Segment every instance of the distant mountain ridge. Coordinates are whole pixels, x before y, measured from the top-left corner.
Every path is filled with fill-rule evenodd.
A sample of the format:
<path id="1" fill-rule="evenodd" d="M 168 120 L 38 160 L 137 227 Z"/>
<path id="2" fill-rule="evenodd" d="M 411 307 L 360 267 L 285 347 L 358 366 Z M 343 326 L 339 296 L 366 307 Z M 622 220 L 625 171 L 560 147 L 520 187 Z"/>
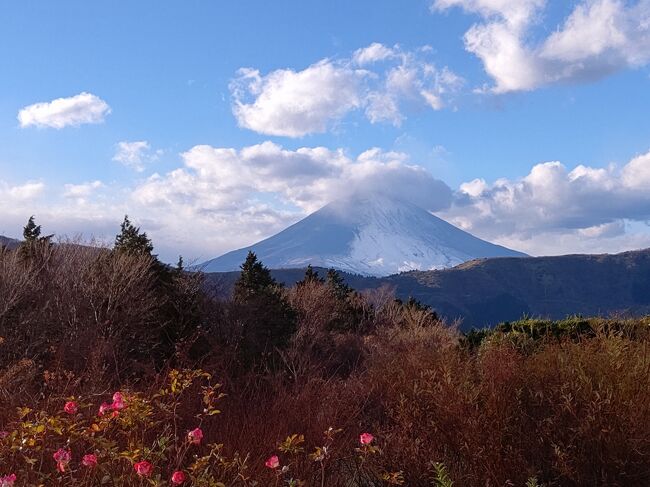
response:
<path id="1" fill-rule="evenodd" d="M 11 249 L 15 248 L 21 243 L 18 240 L 0 235 L 0 246 L 4 246 Z"/>
<path id="2" fill-rule="evenodd" d="M 374 289 L 386 285 L 393 287 L 397 296 L 404 299 L 411 297 L 431 306 L 441 315 L 452 321 L 458 318 L 462 320 L 462 328 L 492 326 L 500 322 L 516 320 L 525 315 L 557 319 L 576 314 L 587 316 L 609 315 L 619 313 L 637 316 L 650 314 L 650 249 L 611 255 L 571 255 L 552 257 L 500 258 L 474 260 L 449 269 L 428 271 L 415 271 L 378 278 L 343 273 L 345 280 L 357 290 Z M 303 277 L 304 269 L 273 270 L 274 278 L 291 285 Z M 226 294 L 237 277 L 239 272 L 208 274 L 210 281 L 218 283 Z"/>
<path id="3" fill-rule="evenodd" d="M 383 276 L 416 269 L 448 268 L 478 257 L 505 257 L 524 256 L 524 254 L 481 240 L 433 215 L 429 212 L 407 201 L 380 195 L 358 195 L 331 203 L 281 232 L 254 245 L 230 252 L 220 257 L 207 261 L 201 266 L 205 272 L 236 271 L 250 249 L 270 268 L 301 268 L 307 265 L 339 269 L 347 272 L 371 276 Z"/>

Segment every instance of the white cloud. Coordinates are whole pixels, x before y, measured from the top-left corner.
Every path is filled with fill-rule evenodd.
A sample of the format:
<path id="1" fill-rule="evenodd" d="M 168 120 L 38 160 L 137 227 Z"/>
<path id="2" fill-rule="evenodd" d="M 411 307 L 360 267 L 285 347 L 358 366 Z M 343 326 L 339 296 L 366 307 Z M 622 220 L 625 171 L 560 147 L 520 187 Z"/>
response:
<path id="1" fill-rule="evenodd" d="M 454 93 L 460 89 L 464 80 L 445 67 L 441 70 L 436 69 L 434 65 L 422 62 L 409 54 L 402 57 L 401 64 L 387 72 L 385 84 L 369 94 L 366 115 L 371 122 L 388 121 L 399 127 L 404 118 L 401 106 L 407 104 L 414 106 L 427 106 L 435 111 L 444 108 L 446 95 Z"/>
<path id="2" fill-rule="evenodd" d="M 150 144 L 146 141 L 122 141 L 117 143 L 115 156 L 113 156 L 113 160 L 121 163 L 125 166 L 130 168 L 138 172 L 144 171 L 147 163 L 157 160 L 162 153 L 162 150 L 152 151 Z"/>
<path id="3" fill-rule="evenodd" d="M 105 117 L 112 111 L 107 103 L 95 95 L 85 92 L 68 98 L 59 98 L 49 102 L 38 103 L 25 107 L 18 112 L 18 119 L 21 127 L 27 127 L 31 126 L 61 129 L 67 126 L 78 126 L 84 124 L 95 124 L 103 122 Z"/>
<path id="4" fill-rule="evenodd" d="M 434 0 L 432 6 L 434 10 L 443 10 L 455 7 L 461 7 L 466 11 L 472 13 L 477 13 L 486 18 L 491 19 L 495 18 L 503 21 L 516 28 L 523 26 L 529 23 L 536 12 L 545 5 L 546 0 Z"/>
<path id="5" fill-rule="evenodd" d="M 0 181 L 0 196 L 3 196 L 8 206 L 13 203 L 29 201 L 41 195 L 45 187 L 44 183 L 36 181 L 29 182 L 19 185 L 12 186 L 5 182 Z"/>
<path id="6" fill-rule="evenodd" d="M 472 26 L 465 34 L 465 48 L 482 60 L 485 70 L 496 83 L 489 89 L 496 93 L 532 90 L 545 85 L 560 82 L 577 82 L 594 80 L 621 69 L 641 66 L 650 61 L 650 0 L 640 0 L 636 2 L 625 2 L 621 0 L 581 0 L 559 29 L 539 41 L 533 41 L 535 29 L 546 6 L 546 0 L 433 0 L 433 9 L 437 11 L 458 7 L 482 17 L 483 21 Z"/>
<path id="7" fill-rule="evenodd" d="M 74 199 L 82 203 L 98 189 L 104 186 L 102 182 L 98 180 L 93 181 L 80 184 L 65 184 L 64 189 L 64 194 L 63 194 L 65 198 Z"/>
<path id="8" fill-rule="evenodd" d="M 447 98 L 457 92 L 463 80 L 446 67 L 439 69 L 425 58 L 431 50 L 421 49 L 415 52 L 402 51 L 398 46 L 390 48 L 378 43 L 374 43 L 369 46 L 355 51 L 350 59 L 336 61 L 324 59 L 301 71 L 282 69 L 263 75 L 257 70 L 249 68 L 240 69 L 238 77 L 231 82 L 230 87 L 234 102 L 233 112 L 241 126 L 263 134 L 294 137 L 300 137 L 308 134 L 325 132 L 351 112 L 364 108 L 368 119 L 373 123 L 386 121 L 398 125 L 405 119 L 404 109 L 412 105 L 429 107 L 438 110 L 444 106 Z M 373 70 L 359 68 L 381 60 L 387 61 Z"/>
<path id="9" fill-rule="evenodd" d="M 480 179 L 475 179 L 471 181 L 464 183 L 460 185 L 460 192 L 468 195 L 473 197 L 477 197 L 484 193 L 488 189 L 488 185 L 484 180 Z"/>
<path id="10" fill-rule="evenodd" d="M 374 42 L 367 47 L 356 50 L 353 54 L 352 59 L 355 64 L 362 66 L 392 58 L 397 56 L 396 50 L 388 47 L 378 42 Z"/>
<path id="11" fill-rule="evenodd" d="M 635 190 L 642 190 L 650 188 L 650 151 L 649 153 L 641 155 L 631 160 L 622 170 L 622 180 L 624 185 Z"/>
<path id="12" fill-rule="evenodd" d="M 549 162 L 535 165 L 527 176 L 517 180 L 501 179 L 491 185 L 479 179 L 461 185 L 453 207 L 440 214 L 468 231 L 503 244 L 516 244 L 516 248 L 533 253 L 563 253 L 591 248 L 595 251 L 621 249 L 626 233 L 626 222 L 650 222 L 650 152 L 633 159 L 621 168 L 612 165 L 606 168 L 594 168 L 581 165 L 569 171 L 561 162 Z"/>
<path id="13" fill-rule="evenodd" d="M 396 193 L 428 208 L 439 209 L 449 206 L 452 196 L 450 188 L 423 168 L 409 164 L 404 154 L 371 149 L 351 158 L 342 150 L 333 150 L 323 147 L 305 147 L 289 151 L 270 141 L 239 149 L 214 147 L 206 145 L 195 146 L 182 154 L 184 165 L 163 175 L 154 175 L 131 190 L 130 204 L 133 209 L 129 214 L 147 215 L 151 235 L 155 240 L 204 258 L 212 257 L 228 250 L 250 244 L 281 230 L 334 199 L 343 198 L 353 193 L 370 189 L 390 194 Z"/>
<path id="14" fill-rule="evenodd" d="M 142 204 L 160 207 L 186 207 L 197 213 L 216 212 L 230 209 L 239 204 L 250 204 L 258 194 L 274 194 L 278 198 L 307 212 L 316 210 L 328 202 L 368 188 L 378 191 L 396 194 L 410 199 L 417 198 L 419 204 L 432 209 L 439 209 L 449 205 L 452 191 L 443 183 L 435 179 L 424 168 L 408 164 L 404 154 L 371 149 L 362 153 L 355 159 L 348 156 L 341 150 L 332 150 L 322 147 L 303 147 L 291 152 L 270 141 L 238 150 L 230 148 L 217 148 L 205 145 L 197 146 L 182 154 L 185 167 L 174 170 L 164 176 L 154 175 L 134 191 L 134 198 Z"/>
<path id="15" fill-rule="evenodd" d="M 573 62 L 592 57 L 601 55 L 609 49 L 623 49 L 627 41 L 626 32 L 628 28 L 621 17 L 623 13 L 622 4 L 616 1 L 608 0 L 579 5 L 566 21 L 562 29 L 551 34 L 544 44 L 542 54 L 545 57 L 569 62 Z"/>
<path id="16" fill-rule="evenodd" d="M 240 70 L 240 76 L 230 84 L 235 99 L 234 112 L 240 126 L 265 134 L 293 137 L 299 137 L 309 133 L 325 132 L 330 123 L 341 118 L 347 113 L 361 105 L 361 82 L 364 75 L 362 71 L 336 65 L 328 60 L 323 60 L 301 71 L 285 70 L 276 70 L 263 78 L 257 70 Z M 245 101 L 248 95 L 252 95 L 255 99 L 249 103 Z"/>
<path id="17" fill-rule="evenodd" d="M 330 201 L 365 191 L 372 191 L 401 197 L 430 210 L 475 235 L 532 254 L 552 254 L 576 252 L 616 252 L 650 245 L 650 231 L 645 224 L 650 218 L 650 152 L 634 158 L 621 167 L 614 165 L 602 168 L 580 165 L 571 169 L 556 161 L 534 165 L 526 176 L 516 179 L 501 179 L 491 183 L 478 179 L 462 184 L 456 193 L 425 169 L 410 162 L 406 154 L 373 148 L 356 155 L 324 147 L 304 147 L 289 151 L 272 141 L 241 148 L 233 148 L 198 145 L 181 154 L 182 166 L 164 174 L 156 174 L 131 186 L 113 186 L 106 192 L 101 181 L 92 181 L 55 188 L 37 181 L 11 185 L 0 181 L 0 200 L 4 202 L 1 231 L 11 230 L 10 235 L 18 235 L 27 218 L 33 213 L 48 232 L 75 234 L 80 232 L 112 240 L 124 215 L 129 214 L 149 233 L 162 257 L 171 261 L 181 252 L 185 257 L 206 259 L 259 240 L 279 231 Z"/>

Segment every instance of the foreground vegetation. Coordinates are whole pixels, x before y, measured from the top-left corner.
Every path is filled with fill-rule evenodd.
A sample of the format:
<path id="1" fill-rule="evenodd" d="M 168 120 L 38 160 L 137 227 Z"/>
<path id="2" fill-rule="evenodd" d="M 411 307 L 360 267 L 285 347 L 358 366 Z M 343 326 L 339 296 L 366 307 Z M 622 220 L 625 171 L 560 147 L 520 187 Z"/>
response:
<path id="1" fill-rule="evenodd" d="M 252 254 L 247 259 L 231 300 L 217 300 L 198 274 L 164 266 L 156 259 L 146 236 L 126 220 L 112 250 L 51 242 L 32 221 L 21 248 L 0 253 L 0 486 L 131 486 L 136 485 L 255 486 L 367 486 L 390 485 L 429 486 L 637 486 L 650 484 L 650 319 L 571 319 L 560 322 L 526 320 L 464 335 L 417 302 L 396 300 L 387 288 L 361 294 L 349 289 L 333 271 L 323 278 L 308 269 L 304 280 L 291 289 L 280 288 Z"/>

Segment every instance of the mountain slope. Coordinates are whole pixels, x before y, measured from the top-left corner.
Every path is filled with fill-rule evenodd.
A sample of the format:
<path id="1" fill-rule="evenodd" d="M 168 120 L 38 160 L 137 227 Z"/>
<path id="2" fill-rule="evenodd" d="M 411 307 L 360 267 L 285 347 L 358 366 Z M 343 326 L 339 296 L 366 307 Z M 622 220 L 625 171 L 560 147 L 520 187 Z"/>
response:
<path id="1" fill-rule="evenodd" d="M 642 315 L 650 313 L 650 249 L 611 255 L 573 255 L 517 259 L 487 259 L 469 262 L 448 270 L 410 273 L 403 276 L 392 276 L 386 280 L 405 293 L 431 305 L 450 318 L 461 317 L 467 325 L 492 325 L 502 321 L 511 321 L 526 315 L 538 317 L 562 318 L 568 315 L 579 314 L 586 316 L 608 315 L 615 313 Z"/>
<path id="2" fill-rule="evenodd" d="M 475 258 L 488 257 L 523 256 L 524 254 L 481 240 L 451 225 L 423 209 L 405 201 L 375 195 L 371 196 L 359 196 L 331 203 L 281 232 L 249 247 L 233 251 L 203 264 L 204 272 L 220 272 L 237 270 L 250 250 L 254 251 L 262 262 L 269 268 L 298 268 L 307 266 L 332 267 L 352 273 L 377 276 L 418 269 L 448 268 Z"/>
<path id="3" fill-rule="evenodd" d="M 650 249 L 611 255 L 571 255 L 554 257 L 481 259 L 465 263 L 450 269 L 429 271 L 416 271 L 380 278 L 343 274 L 346 281 L 357 290 L 374 289 L 383 286 L 390 286 L 400 298 L 414 297 L 420 301 L 431 306 L 450 321 L 461 319 L 461 328 L 491 326 L 500 322 L 516 320 L 525 315 L 556 319 L 576 314 L 587 316 L 608 315 L 619 313 L 636 316 L 650 314 Z M 228 294 L 239 272 L 207 274 L 207 276 L 224 294 Z M 291 285 L 303 277 L 304 270 L 272 270 L 277 281 Z"/>
<path id="4" fill-rule="evenodd" d="M 17 240 L 7 237 L 0 235 L 0 246 L 4 246 L 10 249 L 16 248 L 19 244 L 20 242 Z"/>

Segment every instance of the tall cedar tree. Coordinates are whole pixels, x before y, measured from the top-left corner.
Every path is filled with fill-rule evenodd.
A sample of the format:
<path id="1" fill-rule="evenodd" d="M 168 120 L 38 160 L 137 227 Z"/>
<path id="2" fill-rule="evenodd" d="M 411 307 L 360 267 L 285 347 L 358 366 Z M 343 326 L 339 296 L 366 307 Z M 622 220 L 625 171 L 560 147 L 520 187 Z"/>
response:
<path id="1" fill-rule="evenodd" d="M 333 313 L 334 319 L 332 319 L 329 325 L 331 329 L 343 332 L 359 332 L 366 316 L 363 307 L 359 306 L 358 294 L 349 286 L 345 282 L 340 273 L 331 267 L 327 273 L 326 280 L 326 284 L 329 288 L 338 302 L 337 311 Z"/>
<path id="2" fill-rule="evenodd" d="M 116 235 L 113 251 L 117 253 L 123 253 L 134 256 L 146 256 L 152 258 L 152 270 L 156 278 L 158 285 L 169 285 L 171 280 L 172 274 L 170 267 L 160 261 L 157 256 L 153 252 L 154 247 L 152 241 L 148 237 L 146 232 L 141 231 L 140 227 L 133 225 L 126 214 L 120 228 L 120 233 Z"/>
<path id="3" fill-rule="evenodd" d="M 234 303 L 241 314 L 243 324 L 242 335 L 242 360 L 245 366 L 273 366 L 273 360 L 276 350 L 283 348 L 288 344 L 296 329 L 296 320 L 295 313 L 288 303 L 283 295 L 281 287 L 271 275 L 269 270 L 259 261 L 253 252 L 249 252 L 245 261 L 241 266 L 241 272 L 240 276 L 235 284 L 233 296 Z"/>
<path id="4" fill-rule="evenodd" d="M 130 221 L 127 214 L 124 219 L 121 225 L 121 232 L 116 236 L 115 240 L 114 251 L 123 252 L 136 255 L 152 255 L 153 249 L 154 248 L 152 243 L 145 232 L 141 232 L 139 227 L 134 226 Z"/>
<path id="5" fill-rule="evenodd" d="M 28 220 L 27 225 L 23 229 L 23 237 L 25 242 L 34 242 L 39 240 L 41 232 L 41 226 L 35 224 L 34 216 L 32 215 Z"/>
<path id="6" fill-rule="evenodd" d="M 252 297 L 272 291 L 277 284 L 275 280 L 271 275 L 269 270 L 258 260 L 255 252 L 249 251 L 245 261 L 241 266 L 241 273 L 239 278 L 235 284 L 233 298 L 237 301 L 245 301 Z"/>
<path id="7" fill-rule="evenodd" d="M 36 225 L 34 216 L 32 214 L 23 230 L 23 241 L 19 247 L 19 251 L 24 260 L 33 260 L 37 254 L 37 249 L 41 246 L 51 246 L 52 244 L 51 240 L 54 235 L 41 236 L 41 225 Z"/>
<path id="8" fill-rule="evenodd" d="M 347 285 L 342 277 L 339 272 L 332 268 L 328 270 L 326 282 L 331 288 L 334 292 L 338 299 L 346 299 L 353 290 Z"/>
<path id="9" fill-rule="evenodd" d="M 305 274 L 302 280 L 297 282 L 296 285 L 299 287 L 309 283 L 317 283 L 324 284 L 326 280 L 319 276 L 318 271 L 315 271 L 311 265 L 308 265 L 306 269 Z"/>
<path id="10" fill-rule="evenodd" d="M 153 277 L 153 288 L 158 297 L 160 304 L 157 322 L 160 334 L 155 344 L 143 342 L 145 353 L 151 355 L 159 364 L 170 357 L 178 343 L 192 335 L 199 323 L 199 308 L 202 297 L 202 291 L 200 287 L 186 285 L 199 276 L 184 273 L 182 256 L 174 269 L 160 261 L 153 253 L 154 246 L 147 234 L 133 224 L 126 215 L 121 225 L 121 232 L 116 236 L 113 252 L 117 254 L 126 254 L 135 257 L 150 257 Z"/>

